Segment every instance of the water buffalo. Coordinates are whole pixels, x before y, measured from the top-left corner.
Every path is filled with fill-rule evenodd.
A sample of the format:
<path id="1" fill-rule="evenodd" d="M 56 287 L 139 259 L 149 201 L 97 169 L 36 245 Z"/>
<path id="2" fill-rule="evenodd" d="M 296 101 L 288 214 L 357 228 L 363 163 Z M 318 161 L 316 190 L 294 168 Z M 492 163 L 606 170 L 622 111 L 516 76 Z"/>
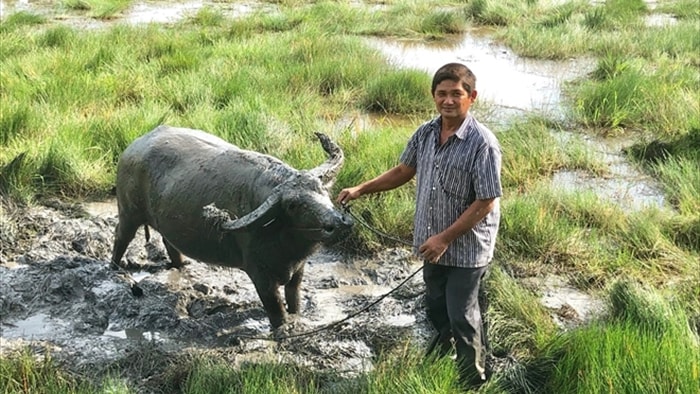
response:
<path id="1" fill-rule="evenodd" d="M 140 225 L 150 226 L 161 234 L 172 266 L 182 267 L 183 254 L 202 262 L 243 269 L 253 282 L 274 329 L 285 323 L 287 313 L 298 313 L 300 306 L 300 286 L 304 270 L 304 260 L 322 243 L 333 243 L 347 236 L 352 226 L 352 220 L 333 206 L 328 191 L 342 164 L 344 157 L 341 148 L 323 134 L 315 133 L 329 157 L 326 162 L 311 170 L 298 170 L 269 155 L 242 149 L 203 131 L 162 125 L 137 139 L 126 148 L 118 162 L 116 190 L 118 205 L 118 220 L 111 263 L 118 265 Z M 286 312 L 278 289 L 285 286 Z"/>

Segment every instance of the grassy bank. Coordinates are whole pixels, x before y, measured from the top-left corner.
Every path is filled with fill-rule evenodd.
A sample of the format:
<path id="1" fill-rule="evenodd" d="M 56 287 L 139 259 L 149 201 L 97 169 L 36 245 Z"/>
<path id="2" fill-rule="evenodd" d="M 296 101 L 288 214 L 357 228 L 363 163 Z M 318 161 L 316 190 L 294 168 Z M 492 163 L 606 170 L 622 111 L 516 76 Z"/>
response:
<path id="1" fill-rule="evenodd" d="M 653 11 L 641 0 L 617 0 L 598 5 L 577 1 L 554 6 L 532 1 L 471 0 L 465 4 L 439 1 L 389 2 L 376 9 L 334 2 L 276 2 L 277 12 L 261 12 L 233 19 L 210 7 L 175 25 L 117 25 L 95 30 L 80 30 L 22 11 L 0 21 L 0 193 L 19 203 L 34 203 L 52 195 L 74 200 L 105 197 L 113 187 L 116 163 L 121 152 L 135 138 L 162 123 L 207 130 L 245 148 L 273 154 L 300 168 L 311 168 L 324 159 L 312 136 L 314 131 L 328 132 L 343 147 L 347 159 L 335 185 L 336 190 L 369 178 L 394 165 L 414 127 L 433 114 L 428 74 L 393 67 L 363 40 L 365 36 L 435 39 L 477 26 L 490 26 L 495 36 L 521 55 L 550 59 L 595 58 L 597 66 L 591 74 L 565 87 L 569 117 L 564 121 L 529 115 L 493 128 L 503 147 L 503 216 L 491 284 L 493 342 L 498 351 L 518 356 L 519 367 L 500 374 L 480 392 L 609 392 L 634 393 L 689 392 L 698 387 L 697 332 L 700 321 L 700 97 L 700 15 L 694 1 L 664 1 Z M 215 359 L 183 359 L 160 384 L 174 392 L 200 393 L 203 387 L 237 387 L 238 392 L 362 392 L 454 392 L 454 374 L 446 360 L 424 361 L 407 341 L 406 348 L 378 357 L 373 372 L 352 379 L 286 365 L 256 365 L 236 370 Z M 601 200 L 594 193 L 562 191 L 551 186 L 551 177 L 560 170 L 578 170 L 599 178 L 609 176 L 610 168 L 596 156 L 585 139 L 591 135 L 601 138 L 624 136 L 635 142 L 627 151 L 631 160 L 661 181 L 669 207 L 631 210 Z M 133 384 L 108 375 L 100 384 L 68 373 L 51 359 L 22 354 L 0 360 L 0 392 L 99 393 L 134 393 Z M 537 293 L 520 285 L 519 278 L 560 274 L 580 289 L 609 299 L 608 314 L 575 330 L 561 331 L 538 301 Z M 379 229 L 403 239 L 411 238 L 414 191 L 409 187 L 357 201 L 352 208 Z M 104 20 L 127 3 L 66 2 L 74 11 Z M 362 250 L 372 251 L 392 243 L 358 227 L 355 237 Z M 358 132 L 346 114 L 369 114 L 403 120 L 372 123 Z M 654 13 L 672 16 L 673 22 L 662 26 L 648 25 L 646 17 Z M 0 229 L 12 229 L 12 215 L 0 212 Z"/>

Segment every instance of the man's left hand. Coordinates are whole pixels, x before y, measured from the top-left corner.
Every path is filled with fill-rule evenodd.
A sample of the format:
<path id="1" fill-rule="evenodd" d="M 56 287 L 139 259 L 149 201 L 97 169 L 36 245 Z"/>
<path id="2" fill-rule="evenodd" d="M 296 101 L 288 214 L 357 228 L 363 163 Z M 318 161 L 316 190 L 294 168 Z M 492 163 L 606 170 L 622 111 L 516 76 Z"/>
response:
<path id="1" fill-rule="evenodd" d="M 418 251 L 423 259 L 432 263 L 436 263 L 445 252 L 449 244 L 443 240 L 439 235 L 434 235 L 429 238 L 419 247 Z"/>

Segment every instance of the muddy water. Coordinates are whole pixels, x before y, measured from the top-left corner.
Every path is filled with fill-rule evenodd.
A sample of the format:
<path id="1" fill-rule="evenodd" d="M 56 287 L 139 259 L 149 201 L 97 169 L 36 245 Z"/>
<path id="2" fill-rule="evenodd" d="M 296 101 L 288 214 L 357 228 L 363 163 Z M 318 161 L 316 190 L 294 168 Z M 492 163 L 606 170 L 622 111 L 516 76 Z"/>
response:
<path id="1" fill-rule="evenodd" d="M 151 23 L 165 24 L 177 22 L 194 15 L 200 10 L 206 8 L 216 9 L 227 17 L 242 17 L 258 11 L 273 12 L 277 10 L 276 5 L 259 2 L 225 2 L 205 0 L 199 0 L 182 2 L 176 1 L 150 1 L 138 2 L 120 14 L 103 20 L 91 19 L 89 12 L 72 10 L 62 7 L 59 2 L 48 0 L 0 0 L 0 17 L 4 17 L 14 12 L 23 11 L 31 12 L 40 14 L 75 27 L 88 28 L 104 28 L 116 23 L 138 24 Z"/>
<path id="2" fill-rule="evenodd" d="M 608 166 L 608 174 L 603 177 L 596 177 L 584 171 L 572 171 L 566 170 L 557 172 L 552 179 L 552 187 L 566 191 L 585 191 L 594 193 L 604 200 L 615 204 L 622 209 L 628 212 L 632 212 L 648 208 L 665 209 L 670 209 L 665 199 L 663 191 L 659 183 L 650 176 L 642 172 L 640 168 L 628 161 L 622 151 L 636 142 L 628 138 L 602 139 L 591 137 L 587 137 L 586 141 L 590 149 L 599 160 Z"/>

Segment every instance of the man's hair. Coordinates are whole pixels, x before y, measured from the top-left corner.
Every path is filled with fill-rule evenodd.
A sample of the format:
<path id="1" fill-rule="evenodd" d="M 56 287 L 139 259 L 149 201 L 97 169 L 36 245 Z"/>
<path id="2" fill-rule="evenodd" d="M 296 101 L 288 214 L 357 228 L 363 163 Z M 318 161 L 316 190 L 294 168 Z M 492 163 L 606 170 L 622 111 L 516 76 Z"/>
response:
<path id="1" fill-rule="evenodd" d="M 476 78 L 472 71 L 466 66 L 460 63 L 448 63 L 438 69 L 434 75 L 432 82 L 431 94 L 434 96 L 437 85 L 446 80 L 450 80 L 456 82 L 460 82 L 465 90 L 470 94 L 476 89 Z"/>

